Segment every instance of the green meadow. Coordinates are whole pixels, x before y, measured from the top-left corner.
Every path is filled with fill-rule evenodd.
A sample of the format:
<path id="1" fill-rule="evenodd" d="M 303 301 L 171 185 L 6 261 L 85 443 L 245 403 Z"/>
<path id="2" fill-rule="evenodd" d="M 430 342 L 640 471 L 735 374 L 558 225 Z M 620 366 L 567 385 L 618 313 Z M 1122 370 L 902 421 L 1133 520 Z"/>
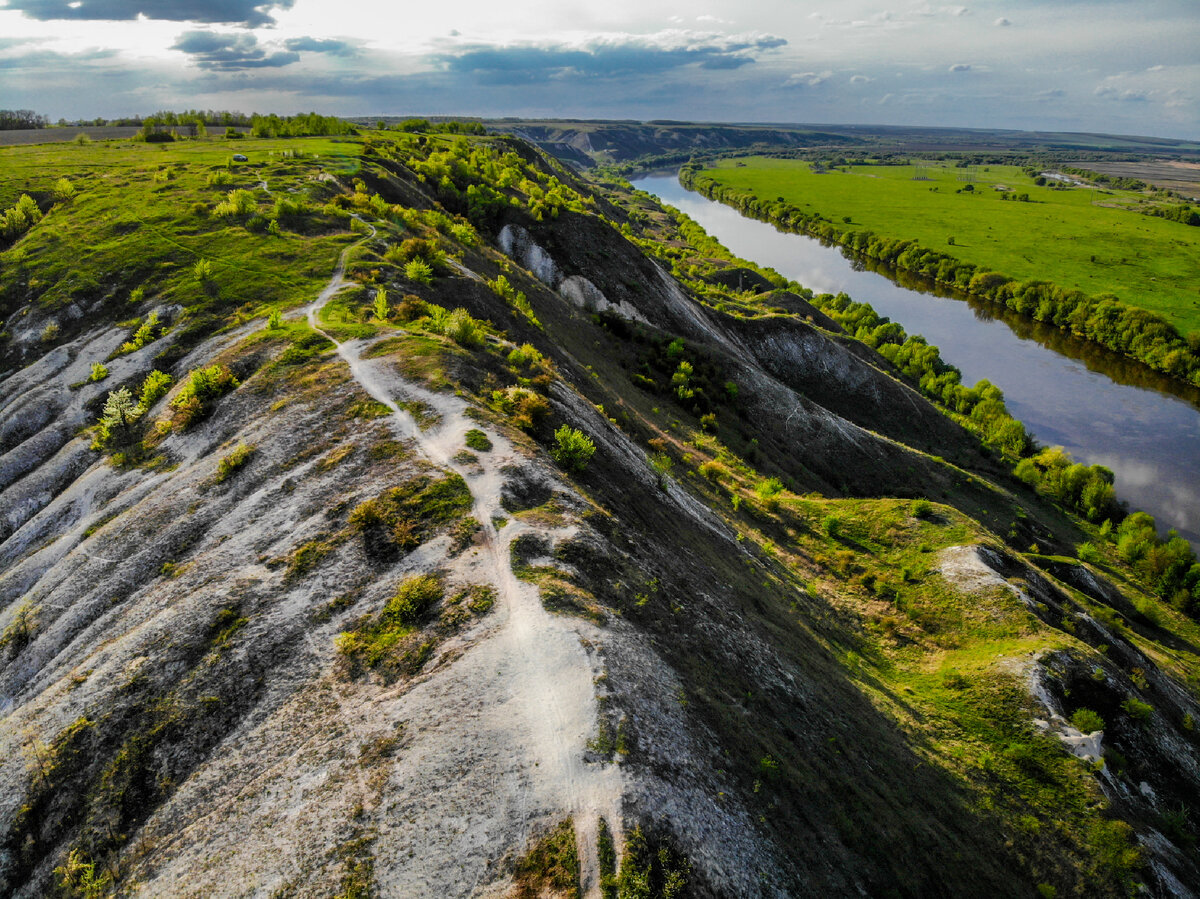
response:
<path id="1" fill-rule="evenodd" d="M 1161 314 L 1182 333 L 1200 329 L 1200 229 L 1138 212 L 1149 200 L 1138 192 L 1087 188 L 1056 189 L 1038 185 L 1021 167 L 994 165 L 965 169 L 938 163 L 921 164 L 917 181 L 917 166 L 855 165 L 815 173 L 808 162 L 755 157 L 722 160 L 703 172 L 723 185 L 768 200 L 780 199 L 810 213 L 819 214 L 844 230 L 866 229 L 884 237 L 913 240 L 922 246 L 1019 280 L 1038 279 L 1093 295 L 1112 294 L 1127 303 Z M 1013 193 L 1029 195 L 1027 203 L 1012 199 Z"/>
<path id="2" fill-rule="evenodd" d="M 229 140 L 218 138 L 155 144 L 127 140 L 0 147 L 0 210 L 14 205 L 23 193 L 32 197 L 44 211 L 41 220 L 19 239 L 0 242 L 0 314 L 7 315 L 29 300 L 54 310 L 78 300 L 155 298 L 156 302 L 181 304 L 193 316 L 261 313 L 264 308 L 292 305 L 311 298 L 328 277 L 338 253 L 351 237 L 349 221 L 324 214 L 321 205 L 329 192 L 322 179 L 327 173 L 342 175 L 357 173 L 362 147 L 360 140 L 325 138 Z M 244 208 L 236 215 L 220 215 L 219 206 L 233 191 L 241 192 Z M 234 162 L 234 154 L 246 155 L 247 162 Z"/>

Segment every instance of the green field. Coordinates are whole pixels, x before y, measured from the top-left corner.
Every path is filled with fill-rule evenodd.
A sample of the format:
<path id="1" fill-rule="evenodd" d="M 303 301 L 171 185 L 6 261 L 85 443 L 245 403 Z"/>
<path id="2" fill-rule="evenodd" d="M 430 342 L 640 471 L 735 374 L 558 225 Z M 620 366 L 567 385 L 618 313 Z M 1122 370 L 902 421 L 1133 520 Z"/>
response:
<path id="1" fill-rule="evenodd" d="M 328 138 L 297 138 L 230 141 L 221 138 L 160 144 L 129 141 L 49 144 L 0 148 L 0 211 L 12 206 L 23 193 L 33 197 L 43 212 L 41 220 L 17 239 L 0 240 L 0 316 L 7 317 L 30 300 L 47 309 L 58 309 L 78 300 L 122 300 L 139 287 L 148 300 L 182 305 L 192 314 L 221 314 L 290 305 L 311 297 L 324 281 L 349 236 L 348 222 L 322 214 L 320 207 L 328 192 L 322 175 L 357 172 L 362 148 L 360 141 Z M 234 189 L 247 193 L 251 208 L 243 215 L 220 217 L 213 211 Z M 55 191 L 64 178 L 73 194 L 65 200 Z M 280 200 L 295 204 L 277 223 Z M 210 269 L 205 281 L 196 275 L 193 267 L 202 263 Z M 248 156 L 247 163 L 233 162 L 234 153 Z"/>
<path id="2" fill-rule="evenodd" d="M 1200 329 L 1200 229 L 1132 211 L 1148 199 L 1140 193 L 1087 188 L 1055 189 L 1040 187 L 1019 167 L 994 165 L 964 169 L 937 163 L 922 164 L 919 172 L 929 180 L 914 180 L 915 166 L 857 165 L 815 174 L 807 161 L 754 158 L 722 160 L 703 172 L 725 186 L 771 200 L 779 198 L 807 212 L 820 214 L 845 230 L 866 229 L 885 237 L 915 240 L 920 245 L 1019 280 L 1038 279 L 1093 295 L 1111 293 L 1125 302 L 1161 314 L 1182 333 Z M 1029 196 L 1029 203 L 1003 199 L 998 186 Z"/>

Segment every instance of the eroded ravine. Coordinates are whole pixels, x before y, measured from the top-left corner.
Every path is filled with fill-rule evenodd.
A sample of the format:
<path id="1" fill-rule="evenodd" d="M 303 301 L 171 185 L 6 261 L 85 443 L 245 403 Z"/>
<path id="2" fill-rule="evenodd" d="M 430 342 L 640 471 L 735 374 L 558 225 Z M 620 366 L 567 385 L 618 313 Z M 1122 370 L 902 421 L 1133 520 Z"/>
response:
<path id="1" fill-rule="evenodd" d="M 480 526 L 473 576 L 496 587 L 498 625 L 437 676 L 418 682 L 404 698 L 422 733 L 421 744 L 410 751 L 430 783 L 442 783 L 426 797 L 425 832 L 398 841 L 418 849 L 400 869 L 380 874 L 380 884 L 404 895 L 435 890 L 445 861 L 478 851 L 480 830 L 498 835 L 504 828 L 477 822 L 456 835 L 435 823 L 456 820 L 470 805 L 483 819 L 491 815 L 516 821 L 528 840 L 529 826 L 550 814 L 574 818 L 585 897 L 599 896 L 598 821 L 605 817 L 620 845 L 623 777 L 618 765 L 585 761 L 586 742 L 596 733 L 598 713 L 594 682 L 598 671 L 581 642 L 582 631 L 595 629 L 580 621 L 553 615 L 542 606 L 537 586 L 520 580 L 512 570 L 511 549 L 514 539 L 537 528 L 512 519 L 498 530 L 494 522 L 506 515 L 500 501 L 507 467 L 527 464 L 515 446 L 498 432 L 487 432 L 494 447 L 466 466 L 452 458 L 464 445 L 466 431 L 479 426 L 462 399 L 428 390 L 402 377 L 386 359 L 364 359 L 365 340 L 338 341 L 321 327 L 320 311 L 345 285 L 345 261 L 353 245 L 344 251 L 328 284 L 306 311 L 310 325 L 332 342 L 362 390 L 392 411 L 391 422 L 398 436 L 411 441 L 429 461 L 461 475 L 471 491 L 473 515 Z M 416 402 L 433 409 L 438 423 L 425 432 L 400 404 Z M 452 773 L 464 756 L 479 760 L 466 778 L 455 780 Z M 454 714 L 468 697 L 473 697 L 470 714 Z M 513 752 L 524 757 L 499 762 Z"/>

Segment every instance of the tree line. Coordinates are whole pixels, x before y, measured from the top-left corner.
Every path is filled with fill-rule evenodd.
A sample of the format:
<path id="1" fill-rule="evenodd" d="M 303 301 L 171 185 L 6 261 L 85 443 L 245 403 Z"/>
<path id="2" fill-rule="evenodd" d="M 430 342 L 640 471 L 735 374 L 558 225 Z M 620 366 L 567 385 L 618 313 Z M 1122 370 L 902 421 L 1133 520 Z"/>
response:
<path id="1" fill-rule="evenodd" d="M 1125 304 L 1112 294 L 1092 296 L 1037 279 L 1020 281 L 922 246 L 911 240 L 882 237 L 866 230 L 845 229 L 818 214 L 806 212 L 782 200 L 769 200 L 725 186 L 691 166 L 682 167 L 679 178 L 683 186 L 738 209 L 744 214 L 789 230 L 804 233 L 838 244 L 871 259 L 899 268 L 989 301 L 1001 303 L 1019 313 L 1066 330 L 1079 337 L 1094 342 L 1180 380 L 1200 387 L 1200 330 L 1182 336 L 1167 320 L 1152 312 Z"/>
<path id="2" fill-rule="evenodd" d="M 0 109 L 0 130 L 14 130 L 37 129 L 46 127 L 49 123 L 48 117 L 39 114 L 32 110 L 24 109 L 12 110 Z"/>

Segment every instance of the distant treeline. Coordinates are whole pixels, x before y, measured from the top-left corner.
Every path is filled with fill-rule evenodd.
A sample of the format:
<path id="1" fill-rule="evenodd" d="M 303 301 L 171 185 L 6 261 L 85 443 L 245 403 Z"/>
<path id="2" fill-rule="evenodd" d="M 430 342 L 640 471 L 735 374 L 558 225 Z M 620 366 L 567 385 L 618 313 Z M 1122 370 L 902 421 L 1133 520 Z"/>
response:
<path id="1" fill-rule="evenodd" d="M 21 130 L 45 128 L 49 123 L 48 118 L 33 111 L 25 109 L 15 110 L 0 109 L 0 130 Z"/>
<path id="2" fill-rule="evenodd" d="M 283 117 L 274 114 L 262 115 L 222 114 L 219 122 L 209 121 L 207 112 L 189 111 L 184 113 L 158 112 L 144 118 L 141 123 L 142 130 L 140 138 L 149 141 L 173 140 L 177 129 L 187 129 L 193 137 L 207 135 L 207 125 L 223 124 L 229 137 L 243 137 L 239 129 L 248 127 L 253 137 L 291 137 L 357 134 L 357 126 L 337 117 L 320 115 L 315 112 Z"/>
<path id="3" fill-rule="evenodd" d="M 388 130 L 394 130 L 409 133 L 436 133 L 482 135 L 486 134 L 486 129 L 482 123 L 473 121 L 463 121 L 455 120 L 433 123 L 427 119 L 418 118 L 409 118 L 391 126 L 382 125 Z"/>
<path id="4" fill-rule="evenodd" d="M 882 237 L 868 231 L 843 228 L 817 214 L 809 213 L 783 201 L 765 199 L 748 192 L 728 187 L 686 165 L 679 172 L 682 185 L 733 207 L 751 217 L 763 220 L 785 229 L 806 233 L 841 245 L 857 253 L 1007 307 L 1036 320 L 1048 323 L 1136 360 L 1173 377 L 1200 386 L 1200 332 L 1190 332 L 1185 339 L 1169 322 L 1153 312 L 1130 306 L 1109 293 L 1094 297 L 1041 280 L 1019 281 L 1001 273 L 989 271 L 908 240 Z"/>

